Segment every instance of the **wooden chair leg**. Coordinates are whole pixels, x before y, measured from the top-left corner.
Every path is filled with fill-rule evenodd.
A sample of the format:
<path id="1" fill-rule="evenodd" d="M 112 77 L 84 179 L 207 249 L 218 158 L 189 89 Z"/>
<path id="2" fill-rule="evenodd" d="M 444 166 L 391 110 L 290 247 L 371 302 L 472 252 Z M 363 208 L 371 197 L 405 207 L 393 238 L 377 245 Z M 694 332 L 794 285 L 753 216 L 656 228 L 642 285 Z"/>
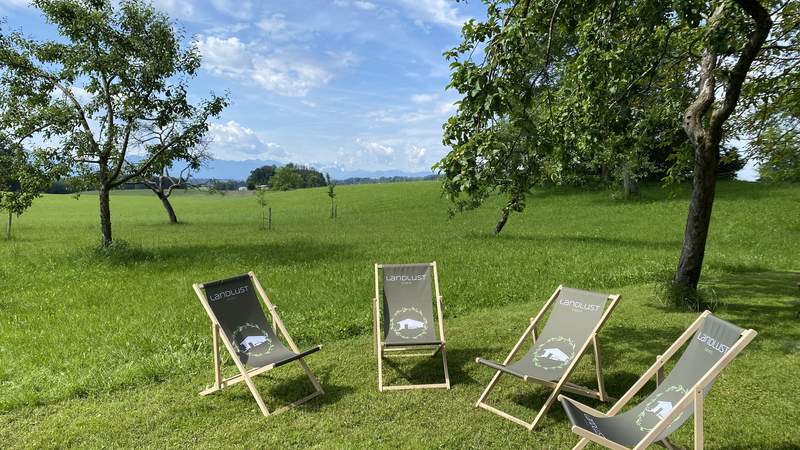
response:
<path id="1" fill-rule="evenodd" d="M 704 446 L 703 417 L 703 404 L 704 400 L 703 393 L 703 389 L 699 388 L 695 388 L 694 397 L 694 450 L 703 450 Z"/>
<path id="2" fill-rule="evenodd" d="M 450 389 L 450 380 L 447 361 L 445 344 L 444 343 L 440 346 L 443 362 L 443 366 L 445 378 L 446 385 L 448 390 Z"/>
<path id="3" fill-rule="evenodd" d="M 494 375 L 485 389 L 482 393 L 475 405 L 475 407 L 479 407 L 484 401 L 499 379 L 503 372 L 498 370 Z"/>
<path id="4" fill-rule="evenodd" d="M 214 386 L 217 390 L 221 388 L 221 369 L 220 365 L 219 344 L 218 339 L 219 333 L 219 329 L 218 324 L 212 323 L 212 337 L 214 370 L 215 376 L 214 382 Z"/>
<path id="5" fill-rule="evenodd" d="M 528 430 L 531 431 L 541 422 L 549 409 L 552 405 L 558 396 L 559 392 L 558 390 L 554 389 L 550 396 L 549 396 L 535 418 L 529 425 Z"/>
<path id="6" fill-rule="evenodd" d="M 596 334 L 592 339 L 594 353 L 596 374 L 597 378 L 599 396 L 600 401 L 604 402 L 608 401 L 608 397 L 605 389 L 604 378 L 602 372 L 602 368 L 601 355 L 598 341 Z"/>
<path id="7" fill-rule="evenodd" d="M 588 439 L 584 438 L 583 438 L 571 449 L 574 450 L 581 450 L 587 445 L 588 445 L 590 441 Z"/>
<path id="8" fill-rule="evenodd" d="M 382 364 L 383 354 L 382 347 L 379 342 L 377 345 L 378 349 L 377 351 L 378 367 L 378 388 L 381 393 L 383 391 L 382 372 Z"/>

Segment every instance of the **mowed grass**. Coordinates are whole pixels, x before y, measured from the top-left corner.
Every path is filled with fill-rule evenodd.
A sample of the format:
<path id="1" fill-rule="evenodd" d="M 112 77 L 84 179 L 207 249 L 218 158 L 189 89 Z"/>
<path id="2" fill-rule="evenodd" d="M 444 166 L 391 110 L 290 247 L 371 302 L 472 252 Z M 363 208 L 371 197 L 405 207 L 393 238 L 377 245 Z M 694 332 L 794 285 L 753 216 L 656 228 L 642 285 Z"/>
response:
<path id="1" fill-rule="evenodd" d="M 90 249 L 98 242 L 97 196 L 46 196 L 15 223 L 14 240 L 0 243 L 0 441 L 0 447 L 57 447 L 480 448 L 569 448 L 577 441 L 558 405 L 534 434 L 472 405 L 493 373 L 473 362 L 476 355 L 501 360 L 558 284 L 624 295 L 602 334 L 607 389 L 620 397 L 654 359 L 695 319 L 695 313 L 665 309 L 656 302 L 655 285 L 674 269 L 680 249 L 687 206 L 687 191 L 647 187 L 640 202 L 612 201 L 607 191 L 546 190 L 533 195 L 524 214 L 512 216 L 502 236 L 491 235 L 500 202 L 449 220 L 436 182 L 337 187 L 339 219 L 329 220 L 329 201 L 323 189 L 268 194 L 275 229 L 259 230 L 261 212 L 254 197 L 237 193 L 222 197 L 199 193 L 176 193 L 173 202 L 182 225 L 170 225 L 156 197 L 145 192 L 121 192 L 111 196 L 115 238 L 127 241 L 136 249 L 127 261 L 97 259 Z M 707 448 L 799 448 L 800 346 L 800 187 L 727 182 L 719 185 L 703 277 L 703 288 L 721 303 L 716 314 L 739 325 L 756 329 L 760 335 L 720 378 L 706 402 Z M 322 342 L 323 350 L 307 359 L 328 393 L 293 411 L 270 418 L 263 418 L 243 384 L 203 399 L 196 394 L 213 378 L 209 322 L 190 285 L 250 271 L 256 272 L 301 348 Z M 452 390 L 378 393 L 370 337 L 373 262 L 420 262 L 437 260 L 444 299 Z M 547 396 L 547 390 L 506 376 L 489 401 L 529 420 Z M 295 363 L 256 379 L 272 409 L 311 391 Z M 437 382 L 441 374 L 439 359 L 390 364 L 387 379 L 396 382 Z M 574 381 L 593 387 L 593 366 L 587 357 L 581 364 Z M 688 445 L 693 427 L 687 423 L 675 440 Z M 587 401 L 602 411 L 609 406 Z"/>

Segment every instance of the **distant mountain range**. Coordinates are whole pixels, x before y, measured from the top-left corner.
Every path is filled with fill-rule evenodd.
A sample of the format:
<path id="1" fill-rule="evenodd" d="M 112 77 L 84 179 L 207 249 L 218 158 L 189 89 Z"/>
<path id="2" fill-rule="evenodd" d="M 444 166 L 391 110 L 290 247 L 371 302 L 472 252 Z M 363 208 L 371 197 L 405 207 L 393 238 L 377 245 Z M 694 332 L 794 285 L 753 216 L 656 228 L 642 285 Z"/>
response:
<path id="1" fill-rule="evenodd" d="M 218 179 L 245 180 L 253 169 L 267 165 L 274 165 L 281 166 L 285 163 L 269 160 L 248 160 L 244 161 L 214 160 L 209 162 L 192 176 L 199 179 Z M 350 178 L 410 177 L 423 177 L 433 175 L 433 171 L 409 172 L 398 170 L 383 170 L 379 171 L 359 170 L 347 170 L 334 166 L 309 164 L 313 167 L 323 173 L 329 173 L 334 180 L 342 180 Z"/>

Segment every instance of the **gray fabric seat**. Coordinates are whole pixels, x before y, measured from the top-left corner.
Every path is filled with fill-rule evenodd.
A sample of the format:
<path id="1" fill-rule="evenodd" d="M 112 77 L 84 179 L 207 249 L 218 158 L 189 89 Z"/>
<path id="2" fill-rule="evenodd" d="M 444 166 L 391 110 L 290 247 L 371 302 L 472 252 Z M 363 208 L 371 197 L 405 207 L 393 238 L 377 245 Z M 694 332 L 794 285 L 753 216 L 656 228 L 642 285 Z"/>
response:
<path id="1" fill-rule="evenodd" d="M 383 293 L 383 340 L 385 346 L 413 346 L 436 345 L 441 344 L 441 340 L 436 331 L 432 305 L 432 291 L 430 271 L 430 265 L 408 264 L 384 264 L 383 269 L 384 274 Z"/>
<path id="2" fill-rule="evenodd" d="M 581 356 L 577 352 L 583 343 L 589 339 L 603 315 L 608 295 L 564 287 L 559 294 L 552 312 L 541 334 L 525 355 L 513 363 L 506 365 L 481 358 L 477 359 L 479 363 L 521 378 L 532 378 L 545 381 L 558 381 L 563 375 L 574 359 Z"/>
<path id="3" fill-rule="evenodd" d="M 304 357 L 320 350 L 320 345 L 305 351 L 300 351 L 279 316 L 276 309 L 253 272 L 239 276 L 202 284 L 194 284 L 193 288 L 211 322 L 214 369 L 214 384 L 199 393 L 203 396 L 211 394 L 241 382 L 246 384 L 263 415 L 268 416 L 281 413 L 323 394 L 324 390 L 306 363 Z M 313 393 L 271 412 L 251 378 L 266 372 L 296 360 L 315 389 Z M 219 352 L 220 340 L 240 374 L 222 378 L 222 363 Z M 267 307 L 272 321 L 270 325 L 262 307 L 262 303 Z M 277 331 L 281 334 L 286 343 L 279 338 Z"/>
<path id="4" fill-rule="evenodd" d="M 605 416 L 593 414 L 581 409 L 579 403 L 564 396 L 560 397 L 561 404 L 573 425 L 600 437 L 614 442 L 626 447 L 636 446 L 670 412 L 685 395 L 692 392 L 696 385 L 712 368 L 737 342 L 742 334 L 743 329 L 716 317 L 709 315 L 705 318 L 681 357 L 665 380 L 641 403 L 625 412 L 617 415 Z M 654 441 L 662 441 L 683 424 L 692 415 L 693 410 L 691 406 L 684 409 L 665 430 Z M 714 381 L 713 378 L 703 389 L 704 394 L 708 393 Z"/>
<path id="5" fill-rule="evenodd" d="M 250 275 L 245 275 L 203 284 L 211 308 L 218 321 L 223 332 L 229 339 L 242 363 L 251 368 L 258 368 L 273 364 L 277 367 L 316 352 L 321 348 L 317 346 L 299 353 L 292 351 L 280 340 L 269 323 L 258 299 Z"/>
<path id="6" fill-rule="evenodd" d="M 476 362 L 496 370 L 495 374 L 476 403 L 477 406 L 525 427 L 531 431 L 539 424 L 561 391 L 571 392 L 605 401 L 610 399 L 605 392 L 597 333 L 618 303 L 620 296 L 604 294 L 559 286 L 525 330 L 503 363 L 476 357 Z M 490 405 L 485 401 L 502 374 L 509 374 L 527 381 L 534 381 L 552 390 L 534 419 L 528 422 Z M 570 376 L 590 345 L 595 346 L 594 359 L 598 386 L 595 390 L 569 382 Z M 550 314 L 541 335 L 537 336 L 536 327 L 550 309 Z M 517 354 L 530 339 L 534 340 L 528 350 L 521 358 L 514 359 Z"/>
<path id="7" fill-rule="evenodd" d="M 378 365 L 378 391 L 392 390 L 441 388 L 450 389 L 450 381 L 447 365 L 442 306 L 442 298 L 439 291 L 438 273 L 436 261 L 430 263 L 420 264 L 374 264 L 375 297 L 373 299 L 373 328 L 374 348 Z M 432 357 L 441 355 L 444 374 L 444 383 L 384 385 L 383 374 L 383 359 L 391 357 Z M 436 303 L 436 316 L 433 308 Z"/>

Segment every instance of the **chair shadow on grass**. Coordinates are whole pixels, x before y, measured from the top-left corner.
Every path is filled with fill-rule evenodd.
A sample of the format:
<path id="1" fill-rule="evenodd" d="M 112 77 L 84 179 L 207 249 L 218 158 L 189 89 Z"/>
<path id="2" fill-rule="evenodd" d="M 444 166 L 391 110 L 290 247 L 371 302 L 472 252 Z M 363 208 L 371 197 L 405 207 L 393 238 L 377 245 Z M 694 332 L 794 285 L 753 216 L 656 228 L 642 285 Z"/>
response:
<path id="1" fill-rule="evenodd" d="M 394 357 L 384 358 L 384 366 L 394 372 L 394 377 L 390 381 L 391 385 L 398 382 L 418 384 L 427 383 L 439 383 L 444 381 L 444 375 L 441 355 L 437 353 L 434 357 Z M 469 374 L 467 365 L 473 363 L 476 356 L 490 352 L 491 348 L 456 348 L 452 349 L 448 348 L 447 353 L 448 370 L 451 382 L 451 386 L 479 384 L 483 382 L 474 378 Z"/>
<path id="2" fill-rule="evenodd" d="M 307 376 L 297 365 L 296 370 L 289 377 L 279 373 L 272 374 L 266 373 L 252 378 L 263 399 L 271 412 L 313 393 L 314 388 Z M 311 370 L 315 374 L 323 389 L 324 394 L 298 406 L 296 408 L 316 410 L 335 403 L 349 395 L 354 391 L 353 387 L 331 383 L 330 368 L 325 367 L 321 369 L 312 365 Z M 243 382 L 239 386 L 227 388 L 221 392 L 230 391 L 226 396 L 229 400 L 249 404 L 254 404 L 253 397 Z"/>

